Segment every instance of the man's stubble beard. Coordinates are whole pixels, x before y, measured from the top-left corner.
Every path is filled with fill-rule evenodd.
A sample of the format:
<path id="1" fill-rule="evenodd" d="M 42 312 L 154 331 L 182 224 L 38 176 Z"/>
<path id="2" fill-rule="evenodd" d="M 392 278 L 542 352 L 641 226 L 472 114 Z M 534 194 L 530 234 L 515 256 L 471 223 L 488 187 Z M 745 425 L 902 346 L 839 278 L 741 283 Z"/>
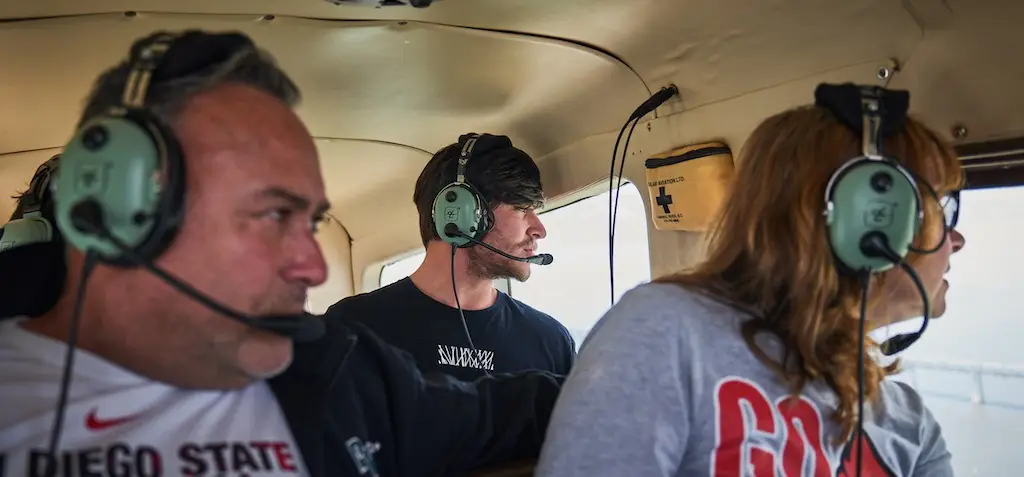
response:
<path id="1" fill-rule="evenodd" d="M 492 280 L 503 278 L 511 278 L 521 282 L 527 281 L 530 276 L 530 270 L 528 266 L 521 269 L 515 267 L 519 262 L 503 257 L 480 246 L 474 246 L 467 249 L 468 265 L 468 272 L 470 276 Z M 507 253 L 504 247 L 495 247 Z"/>

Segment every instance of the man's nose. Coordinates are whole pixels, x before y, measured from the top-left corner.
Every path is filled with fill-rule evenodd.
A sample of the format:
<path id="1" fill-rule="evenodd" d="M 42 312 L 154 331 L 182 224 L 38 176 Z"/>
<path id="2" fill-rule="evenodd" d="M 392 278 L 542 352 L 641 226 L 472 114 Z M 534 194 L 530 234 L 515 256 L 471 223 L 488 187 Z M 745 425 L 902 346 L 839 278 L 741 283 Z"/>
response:
<path id="1" fill-rule="evenodd" d="M 298 281 L 311 288 L 318 286 L 327 280 L 327 266 L 320 246 L 312 233 L 305 233 L 301 239 L 294 241 L 290 244 L 288 253 L 290 261 L 284 272 L 284 278 L 290 282 Z"/>
<path id="2" fill-rule="evenodd" d="M 532 237 L 538 239 L 542 239 L 546 237 L 546 228 L 543 224 L 539 217 L 535 212 L 531 211 L 529 216 L 530 222 L 530 226 L 528 230 L 528 234 Z"/>

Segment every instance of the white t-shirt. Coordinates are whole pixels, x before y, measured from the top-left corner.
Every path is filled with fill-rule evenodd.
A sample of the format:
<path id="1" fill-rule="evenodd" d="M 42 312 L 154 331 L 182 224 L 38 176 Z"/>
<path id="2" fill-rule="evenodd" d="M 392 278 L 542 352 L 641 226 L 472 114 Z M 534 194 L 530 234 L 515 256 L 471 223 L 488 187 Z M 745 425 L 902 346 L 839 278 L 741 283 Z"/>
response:
<path id="1" fill-rule="evenodd" d="M 306 475 L 302 459 L 275 398 L 264 381 L 236 391 L 205 391 L 183 390 L 144 378 L 81 349 L 77 349 L 58 452 L 58 476 L 283 476 Z M 0 476 L 43 476 L 67 347 L 64 343 L 23 329 L 14 318 L 0 322 Z"/>

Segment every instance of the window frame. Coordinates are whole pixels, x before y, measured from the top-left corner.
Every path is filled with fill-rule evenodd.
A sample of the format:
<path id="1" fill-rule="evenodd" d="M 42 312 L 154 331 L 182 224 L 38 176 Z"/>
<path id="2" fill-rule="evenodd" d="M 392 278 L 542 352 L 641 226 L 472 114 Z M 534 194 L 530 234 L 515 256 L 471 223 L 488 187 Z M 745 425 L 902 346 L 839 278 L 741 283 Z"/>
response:
<path id="1" fill-rule="evenodd" d="M 1024 137 L 961 144 L 955 147 L 965 173 L 965 190 L 1020 186 L 1024 184 Z"/>

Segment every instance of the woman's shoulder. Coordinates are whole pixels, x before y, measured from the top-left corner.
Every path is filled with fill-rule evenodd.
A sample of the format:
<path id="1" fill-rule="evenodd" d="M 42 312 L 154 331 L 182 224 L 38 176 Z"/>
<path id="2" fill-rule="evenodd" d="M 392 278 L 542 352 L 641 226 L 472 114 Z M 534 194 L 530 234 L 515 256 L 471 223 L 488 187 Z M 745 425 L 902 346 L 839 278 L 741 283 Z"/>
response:
<path id="1" fill-rule="evenodd" d="M 882 405 L 885 411 L 884 415 L 897 419 L 906 417 L 917 423 L 923 417 L 930 415 L 928 408 L 921 395 L 908 383 L 890 376 L 883 380 L 881 384 Z"/>
<path id="2" fill-rule="evenodd" d="M 653 282 L 639 285 L 623 294 L 621 298 L 595 325 L 589 336 L 628 335 L 634 336 L 648 334 L 662 339 L 681 336 L 698 336 L 708 334 L 718 334 L 724 331 L 735 334 L 741 321 L 750 317 L 743 311 L 703 292 L 671 283 Z"/>
<path id="3" fill-rule="evenodd" d="M 750 318 L 749 313 L 721 298 L 715 296 L 698 288 L 667 282 L 648 282 L 640 285 L 626 292 L 613 309 L 618 308 L 621 312 L 644 311 L 643 315 L 649 316 L 653 314 L 666 314 L 682 318 L 690 318 L 713 317 L 720 321 L 724 317 L 734 317 L 738 319 Z M 627 313 L 632 316 L 638 313 Z"/>

